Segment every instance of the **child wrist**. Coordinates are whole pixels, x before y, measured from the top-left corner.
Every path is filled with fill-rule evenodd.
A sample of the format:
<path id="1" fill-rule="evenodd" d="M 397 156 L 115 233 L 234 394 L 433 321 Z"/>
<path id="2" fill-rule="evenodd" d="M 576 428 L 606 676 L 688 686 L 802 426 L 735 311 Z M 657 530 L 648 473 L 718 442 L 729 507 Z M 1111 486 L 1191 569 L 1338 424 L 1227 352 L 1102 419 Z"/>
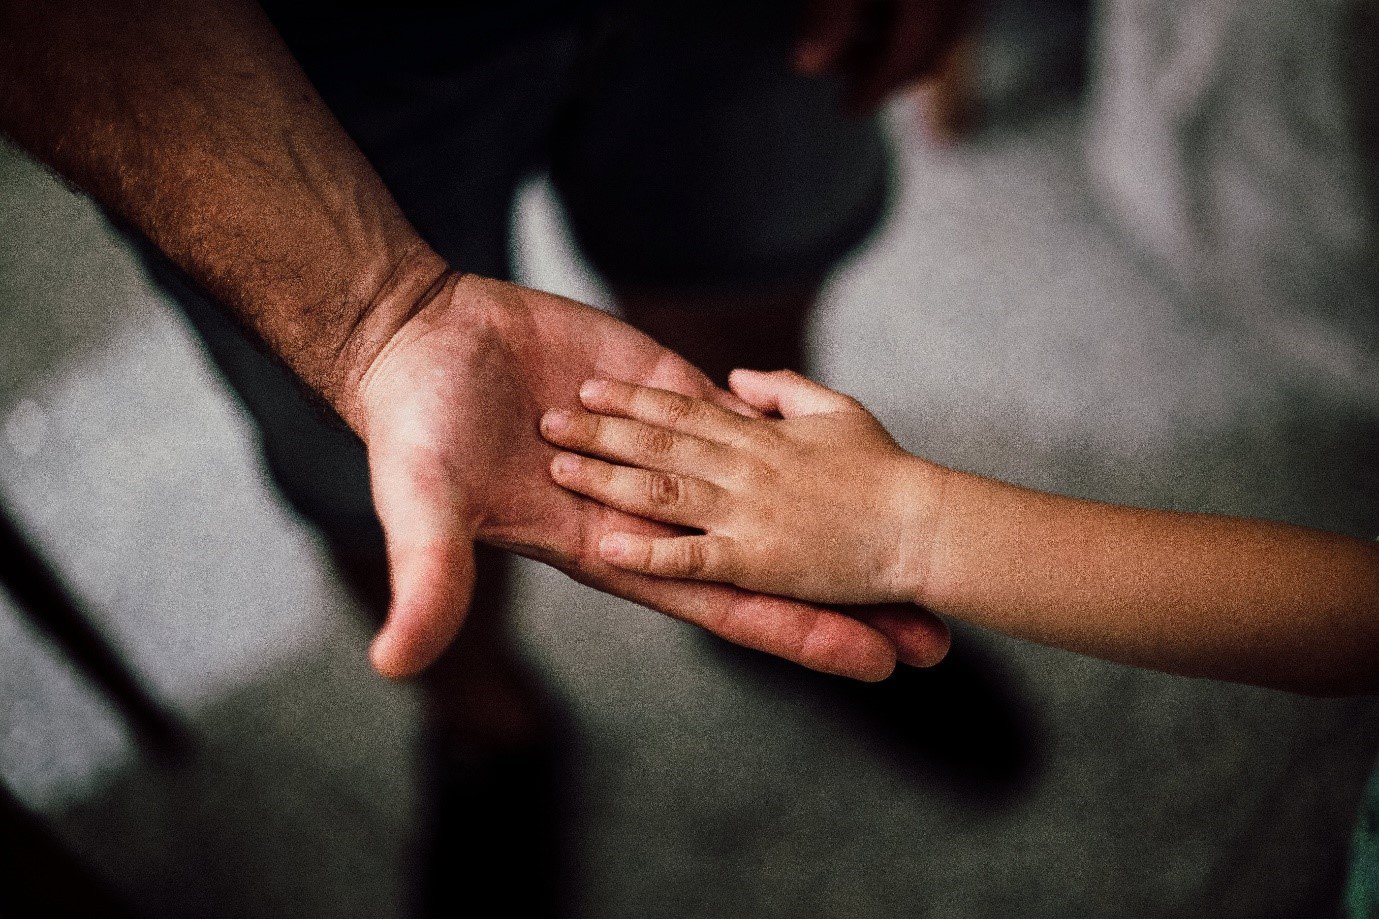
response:
<path id="1" fill-rule="evenodd" d="M 918 456 L 907 455 L 903 466 L 901 491 L 904 510 L 902 524 L 897 535 L 900 546 L 899 555 L 897 593 L 900 601 L 929 606 L 934 602 L 934 573 L 939 554 L 942 519 L 946 512 L 947 496 L 953 471 Z"/>

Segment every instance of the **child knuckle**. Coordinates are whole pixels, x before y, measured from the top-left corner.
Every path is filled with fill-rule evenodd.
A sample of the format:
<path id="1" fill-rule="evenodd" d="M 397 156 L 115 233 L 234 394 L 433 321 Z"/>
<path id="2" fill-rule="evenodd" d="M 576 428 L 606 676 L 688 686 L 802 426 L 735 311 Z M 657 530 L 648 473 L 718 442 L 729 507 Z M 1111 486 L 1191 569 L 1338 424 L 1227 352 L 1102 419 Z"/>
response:
<path id="1" fill-rule="evenodd" d="M 693 419 L 698 414 L 698 407 L 694 402 L 683 397 L 676 396 L 667 399 L 661 409 L 662 416 L 667 424 L 674 426 L 685 423 Z"/>
<path id="2" fill-rule="evenodd" d="M 651 503 L 655 506 L 667 507 L 679 504 L 682 499 L 683 489 L 679 478 L 673 475 L 662 473 L 652 473 L 647 480 L 648 496 Z"/>
<path id="3" fill-rule="evenodd" d="M 675 441 L 673 434 L 669 431 L 659 428 L 646 428 L 638 433 L 638 446 L 642 454 L 651 458 L 661 458 L 667 455 L 672 451 Z"/>
<path id="4" fill-rule="evenodd" d="M 679 568 L 682 573 L 689 575 L 699 574 L 705 571 L 708 565 L 708 556 L 706 548 L 702 542 L 695 540 L 685 540 L 681 546 L 679 564 Z"/>

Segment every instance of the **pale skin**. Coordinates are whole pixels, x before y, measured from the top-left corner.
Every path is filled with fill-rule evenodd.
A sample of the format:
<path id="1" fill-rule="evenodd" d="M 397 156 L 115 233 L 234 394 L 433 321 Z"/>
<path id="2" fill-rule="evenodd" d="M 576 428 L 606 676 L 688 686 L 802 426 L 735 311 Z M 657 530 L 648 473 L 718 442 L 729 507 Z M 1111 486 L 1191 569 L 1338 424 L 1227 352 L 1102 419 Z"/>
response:
<path id="1" fill-rule="evenodd" d="M 546 439 L 564 449 L 551 462 L 551 474 L 563 487 L 633 515 L 683 527 L 680 534 L 610 533 L 600 539 L 598 553 L 607 563 L 643 574 L 714 581 L 831 604 L 903 602 L 1030 640 L 1129 664 L 1187 675 L 1243 682 L 1315 694 L 1379 692 L 1379 550 L 1373 542 L 1274 522 L 1124 507 L 1049 494 L 942 467 L 903 450 L 858 402 L 790 372 L 735 371 L 730 389 L 766 417 L 744 418 L 701 400 L 619 381 L 591 380 L 580 389 L 581 410 L 548 410 L 541 426 Z"/>

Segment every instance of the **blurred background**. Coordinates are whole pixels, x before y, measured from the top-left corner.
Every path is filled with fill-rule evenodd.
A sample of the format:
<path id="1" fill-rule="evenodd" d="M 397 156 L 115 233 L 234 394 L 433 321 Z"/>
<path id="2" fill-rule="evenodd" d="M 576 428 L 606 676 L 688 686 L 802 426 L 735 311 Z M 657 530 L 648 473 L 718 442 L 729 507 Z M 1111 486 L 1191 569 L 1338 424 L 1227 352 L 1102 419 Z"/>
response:
<path id="1" fill-rule="evenodd" d="M 1379 248 L 1376 244 L 1376 12 L 1373 3 L 1312 0 L 1103 0 L 1092 5 L 1003 0 L 988 12 L 945 88 L 895 102 L 890 112 L 901 189 L 886 227 L 834 281 L 811 334 L 820 377 L 869 404 L 905 446 L 943 463 L 1062 493 L 1143 505 L 1270 517 L 1360 535 L 1379 535 Z M 93 207 L 9 147 L 0 149 L 0 495 L 131 665 L 194 733 L 193 753 L 179 765 L 152 764 L 68 661 L 0 597 L 0 777 L 101 877 L 149 916 L 404 916 L 416 803 L 417 699 L 366 669 L 366 630 L 310 534 L 271 494 L 247 423 L 183 325 Z M 1335 912 L 1356 803 L 1379 738 L 1374 702 L 1322 700 L 1145 673 L 983 634 L 959 633 L 965 659 L 980 659 L 1025 742 L 1020 769 L 1001 773 L 896 746 L 837 698 L 796 691 L 788 673 L 742 666 L 683 625 L 576 585 L 550 569 L 523 563 L 515 600 L 523 647 L 569 714 L 570 816 L 579 916 L 1299 917 Z M 516 212 L 523 282 L 597 304 L 608 299 L 572 249 L 549 188 L 534 181 Z M 948 725 L 967 703 L 955 693 L 931 692 L 907 716 L 916 725 Z M 955 742 L 980 750 L 984 723 L 975 720 Z"/>

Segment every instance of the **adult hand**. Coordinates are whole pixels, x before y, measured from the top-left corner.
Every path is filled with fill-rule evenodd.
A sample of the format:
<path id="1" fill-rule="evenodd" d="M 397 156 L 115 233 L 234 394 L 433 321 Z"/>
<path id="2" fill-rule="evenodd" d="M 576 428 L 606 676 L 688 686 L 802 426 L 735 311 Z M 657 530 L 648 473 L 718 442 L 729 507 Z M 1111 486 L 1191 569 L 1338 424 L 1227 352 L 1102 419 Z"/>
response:
<path id="1" fill-rule="evenodd" d="M 860 112 L 873 112 L 887 97 L 929 75 L 966 24 L 972 5 L 970 0 L 808 0 L 796 48 L 795 63 L 800 71 L 811 74 L 833 74 L 843 77 L 849 85 L 849 104 Z"/>
<path id="2" fill-rule="evenodd" d="M 881 607 L 843 612 L 721 585 L 658 578 L 620 570 L 599 559 L 600 538 L 614 532 L 671 533 L 669 528 L 618 512 L 558 487 L 547 472 L 555 451 L 539 436 L 539 416 L 549 408 L 576 408 L 581 382 L 594 378 L 623 380 L 713 400 L 719 405 L 750 412 L 681 358 L 615 318 L 571 300 L 465 274 L 449 277 L 370 359 L 345 414 L 367 443 L 376 505 L 386 534 L 393 585 L 393 605 L 370 654 L 377 670 L 393 678 L 413 675 L 435 659 L 455 636 L 466 612 L 473 583 L 473 541 L 477 539 L 554 565 L 577 580 L 701 626 L 729 640 L 817 669 L 867 680 L 884 679 L 898 659 L 917 665 L 934 664 L 947 651 L 948 631 L 936 617 Z"/>

